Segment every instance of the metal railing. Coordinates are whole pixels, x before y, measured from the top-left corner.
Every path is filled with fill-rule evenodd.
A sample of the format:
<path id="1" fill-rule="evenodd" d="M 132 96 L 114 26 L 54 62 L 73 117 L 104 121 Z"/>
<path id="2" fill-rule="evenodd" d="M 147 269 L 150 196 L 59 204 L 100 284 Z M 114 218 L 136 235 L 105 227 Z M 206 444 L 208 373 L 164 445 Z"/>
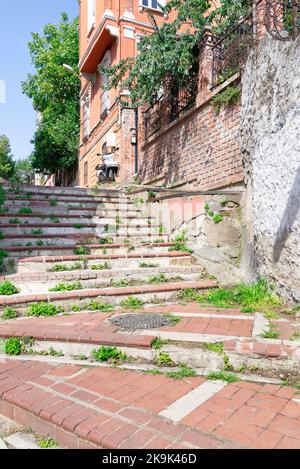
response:
<path id="1" fill-rule="evenodd" d="M 274 38 L 280 40 L 293 40 L 300 34 L 300 0 L 260 0 L 254 2 L 251 12 L 231 27 L 221 36 L 215 39 L 212 48 L 212 87 L 219 85 L 241 70 L 247 59 L 249 53 L 253 46 L 258 42 L 260 35 L 260 30 L 265 30 Z"/>

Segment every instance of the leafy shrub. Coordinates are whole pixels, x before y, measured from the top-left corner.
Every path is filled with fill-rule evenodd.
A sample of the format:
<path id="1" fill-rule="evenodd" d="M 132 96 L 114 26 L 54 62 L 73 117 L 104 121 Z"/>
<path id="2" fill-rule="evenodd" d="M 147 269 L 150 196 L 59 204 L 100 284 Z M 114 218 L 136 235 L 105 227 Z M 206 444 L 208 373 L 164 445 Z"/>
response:
<path id="1" fill-rule="evenodd" d="M 38 444 L 41 449 L 57 448 L 58 447 L 58 443 L 54 439 L 50 438 L 46 438 L 42 437 L 38 440 Z"/>
<path id="2" fill-rule="evenodd" d="M 126 309 L 137 309 L 143 307 L 144 303 L 141 299 L 140 299 L 136 297 L 130 296 L 123 300 L 122 300 L 120 304 L 121 306 L 122 307 Z"/>
<path id="3" fill-rule="evenodd" d="M 16 294 L 20 291 L 9 281 L 5 281 L 1 283 L 0 284 L 0 295 L 5 295 L 7 296 Z"/>
<path id="4" fill-rule="evenodd" d="M 44 302 L 38 302 L 40 303 L 35 303 L 28 306 L 26 314 L 28 315 L 26 316 L 54 316 L 64 312 L 64 310 L 61 306 L 57 306 L 53 304 Z"/>
<path id="5" fill-rule="evenodd" d="M 90 248 L 89 248 L 85 246 L 81 246 L 74 249 L 74 254 L 77 255 L 89 255 L 91 252 Z"/>
<path id="6" fill-rule="evenodd" d="M 127 358 L 125 353 L 122 352 L 115 347 L 106 346 L 102 346 L 98 349 L 92 351 L 92 357 L 97 361 L 106 362 L 110 360 L 115 361 L 124 360 Z"/>
<path id="7" fill-rule="evenodd" d="M 5 353 L 8 355 L 12 355 L 17 356 L 15 355 L 20 355 L 22 351 L 22 343 L 20 338 L 12 337 L 8 339 L 7 339 L 5 343 Z"/>
<path id="8" fill-rule="evenodd" d="M 211 99 L 211 103 L 217 115 L 220 111 L 222 106 L 227 106 L 235 104 L 239 102 L 240 100 L 241 94 L 241 90 L 239 86 L 230 86 L 226 88 L 221 92 L 217 94 Z"/>
<path id="9" fill-rule="evenodd" d="M 174 364 L 173 360 L 171 358 L 168 353 L 164 352 L 159 352 L 158 356 L 156 357 L 155 362 L 160 366 L 173 366 Z"/>
<path id="10" fill-rule="evenodd" d="M 32 214 L 32 210 L 31 208 L 23 207 L 21 209 L 20 207 L 19 214 L 24 214 L 24 215 L 28 214 Z"/>
<path id="11" fill-rule="evenodd" d="M 18 316 L 18 312 L 12 308 L 10 307 L 5 307 L 2 316 L 3 319 L 14 319 Z"/>
<path id="12" fill-rule="evenodd" d="M 62 291 L 60 292 L 69 291 L 79 290 L 83 288 L 82 284 L 78 281 L 77 282 L 71 283 L 60 283 L 56 285 L 52 288 L 49 288 L 49 291 L 52 292 L 57 292 Z"/>
<path id="13" fill-rule="evenodd" d="M 114 305 L 110 304 L 112 303 L 99 302 L 95 300 L 92 300 L 84 307 L 88 310 L 95 311 L 100 311 L 105 312 L 110 311 L 114 309 Z"/>

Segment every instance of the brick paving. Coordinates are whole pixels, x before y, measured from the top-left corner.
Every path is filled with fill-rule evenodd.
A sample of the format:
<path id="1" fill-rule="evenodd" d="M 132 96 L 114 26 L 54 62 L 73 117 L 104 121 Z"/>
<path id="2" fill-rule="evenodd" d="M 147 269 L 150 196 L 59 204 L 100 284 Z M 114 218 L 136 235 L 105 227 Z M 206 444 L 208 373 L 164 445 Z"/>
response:
<path id="1" fill-rule="evenodd" d="M 241 382 L 229 384 L 215 395 L 209 399 L 176 424 L 169 420 L 158 416 L 159 412 L 204 382 L 205 377 L 189 378 L 176 382 L 165 376 L 151 376 L 133 371 L 101 367 L 92 367 L 88 368 L 71 365 L 53 365 L 36 361 L 23 361 L 7 359 L 0 362 L 0 412 L 18 421 L 23 425 L 46 430 L 52 434 L 59 435 L 61 442 L 75 448 L 83 445 L 107 448 L 281 448 L 289 447 L 300 448 L 300 398 L 294 389 L 286 386 Z"/>

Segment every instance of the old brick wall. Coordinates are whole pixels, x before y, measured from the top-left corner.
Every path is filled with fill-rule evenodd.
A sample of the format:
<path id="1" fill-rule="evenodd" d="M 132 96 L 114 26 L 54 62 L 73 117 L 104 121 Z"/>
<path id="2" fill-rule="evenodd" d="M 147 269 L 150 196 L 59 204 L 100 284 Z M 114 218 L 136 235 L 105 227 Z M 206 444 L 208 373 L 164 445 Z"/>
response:
<path id="1" fill-rule="evenodd" d="M 139 178 L 146 183 L 153 182 L 164 175 L 166 183 L 193 182 L 200 189 L 210 189 L 219 188 L 243 181 L 244 177 L 239 141 L 240 109 L 238 104 L 222 108 L 218 115 L 211 105 L 209 98 L 206 101 L 190 111 L 176 122 L 170 124 L 144 142 L 140 149 L 140 165 Z"/>

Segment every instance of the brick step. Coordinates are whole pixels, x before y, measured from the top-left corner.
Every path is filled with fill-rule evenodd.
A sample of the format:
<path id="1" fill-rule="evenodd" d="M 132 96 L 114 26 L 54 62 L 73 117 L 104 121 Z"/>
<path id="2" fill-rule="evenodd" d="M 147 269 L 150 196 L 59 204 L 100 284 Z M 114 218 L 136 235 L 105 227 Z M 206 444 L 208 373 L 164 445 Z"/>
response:
<path id="1" fill-rule="evenodd" d="M 159 266 L 187 265 L 191 265 L 191 258 L 189 254 L 178 251 L 166 252 L 167 251 L 157 252 L 140 252 L 109 254 L 105 254 L 101 253 L 82 256 L 73 254 L 72 255 L 54 256 L 41 256 L 21 258 L 16 262 L 14 271 L 21 273 L 36 271 L 46 271 L 55 264 L 62 264 L 60 263 L 71 265 L 75 262 L 82 262 L 83 256 L 86 261 L 88 266 L 98 264 L 103 264 L 106 262 L 113 268 L 117 269 L 126 267 L 129 269 L 139 267 L 142 262 L 154 264 L 159 264 Z"/>
<path id="2" fill-rule="evenodd" d="M 197 428 L 193 428 L 184 423 L 175 423 L 161 416 L 161 412 L 178 400 L 194 390 L 207 381 L 202 377 L 194 377 L 174 383 L 172 379 L 164 375 L 151 376 L 137 371 L 99 366 L 86 367 L 81 364 L 74 365 L 40 362 L 36 360 L 11 358 L 0 364 L 0 372 L 5 384 L 0 385 L 1 413 L 37 433 L 43 433 L 56 440 L 60 446 L 72 449 L 109 449 L 154 448 L 174 450 L 180 448 L 192 451 L 196 449 L 243 448 L 242 443 L 233 443 L 218 436 L 205 434 Z M 120 382 L 124 393 L 120 394 Z M 291 423 L 286 433 L 290 434 Z"/>
<path id="3" fill-rule="evenodd" d="M 97 289 L 71 291 L 69 292 L 57 292 L 26 294 L 20 294 L 9 296 L 0 296 L 0 307 L 11 306 L 20 306 L 40 301 L 45 301 L 58 304 L 70 304 L 75 301 L 78 303 L 87 299 L 98 299 L 104 300 L 116 305 L 129 296 L 133 296 L 139 298 L 145 302 L 152 301 L 153 298 L 165 301 L 175 296 L 179 291 L 189 289 L 204 290 L 217 287 L 217 281 L 203 279 L 198 281 L 183 281 L 154 285 L 147 285 L 132 287 L 124 287 L 120 288 L 116 287 Z"/>
<path id="4" fill-rule="evenodd" d="M 5 237 L 1 242 L 3 249 L 14 247 L 22 247 L 22 250 L 31 250 L 34 244 L 39 247 L 37 243 L 42 240 L 44 244 L 43 247 L 47 244 L 47 240 L 51 240 L 51 246 L 71 245 L 72 247 L 76 244 L 82 244 L 85 240 L 90 239 L 95 243 L 100 239 L 88 228 L 89 232 L 84 232 L 84 230 L 75 230 L 71 232 L 55 233 L 47 234 L 47 233 L 39 235 L 29 234 L 10 234 L 9 237 Z M 16 243 L 20 240 L 20 245 L 15 246 L 11 243 Z"/>
<path id="5" fill-rule="evenodd" d="M 183 276 L 192 275 L 198 275 L 196 276 L 202 275 L 203 269 L 199 266 L 193 265 L 181 266 L 183 265 L 161 266 L 157 265 L 157 267 L 145 267 L 121 268 L 115 269 L 111 268 L 100 270 L 90 269 L 88 264 L 87 269 L 81 270 L 54 272 L 46 271 L 37 271 L 33 270 L 24 274 L 14 274 L 0 277 L 0 281 L 2 282 L 6 280 L 16 283 L 39 282 L 52 282 L 73 281 L 80 280 L 105 279 L 109 282 L 115 279 L 131 278 L 137 280 L 141 278 L 147 278 L 151 276 L 162 274 L 172 274 L 173 277 L 177 275 Z M 51 264 L 47 266 L 51 269 Z M 90 266 L 94 264 L 91 261 Z"/>
<path id="6" fill-rule="evenodd" d="M 79 202 L 77 203 L 67 204 L 63 202 L 59 204 L 54 207 L 46 202 L 39 202 L 29 201 L 27 204 L 16 201 L 14 204 L 6 202 L 3 205 L 4 209 L 6 209 L 7 214 L 15 216 L 19 215 L 19 211 L 23 208 L 30 208 L 34 213 L 38 212 L 42 215 L 49 214 L 56 212 L 60 214 L 60 216 L 66 214 L 84 214 L 82 215 L 91 214 L 100 214 L 104 211 L 127 211 L 134 212 L 134 205 L 130 203 L 127 204 L 121 203 L 108 202 L 103 204 L 96 203 L 92 204 L 82 204 L 82 207 Z"/>

